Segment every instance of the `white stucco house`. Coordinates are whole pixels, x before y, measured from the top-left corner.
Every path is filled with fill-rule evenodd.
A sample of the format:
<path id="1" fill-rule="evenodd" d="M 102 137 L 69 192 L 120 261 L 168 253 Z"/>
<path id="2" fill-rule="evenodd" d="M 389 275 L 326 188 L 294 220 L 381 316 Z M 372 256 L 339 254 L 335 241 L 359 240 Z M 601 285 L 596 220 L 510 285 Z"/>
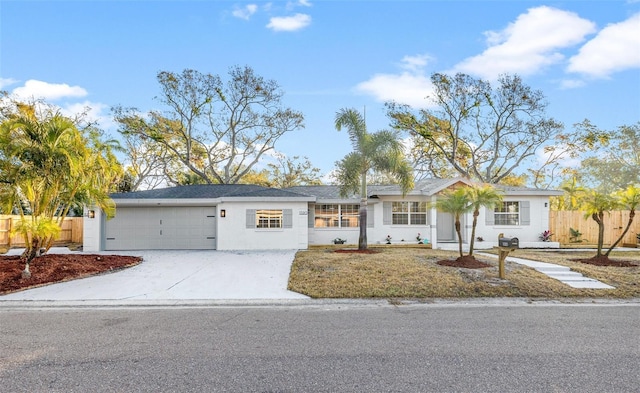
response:
<path id="1" fill-rule="evenodd" d="M 84 251 L 162 249 L 195 249 L 228 250 L 269 249 L 305 249 L 312 245 L 332 244 L 335 238 L 345 239 L 347 244 L 357 244 L 359 232 L 358 218 L 359 196 L 341 198 L 336 185 L 301 186 L 284 189 L 269 188 L 253 185 L 192 185 L 111 195 L 117 207 L 115 217 L 108 220 L 98 208 L 86 208 L 84 220 Z M 386 243 L 389 236 L 392 243 L 418 243 L 417 237 L 437 248 L 443 244 L 457 242 L 452 215 L 436 211 L 433 203 L 444 189 L 472 184 L 467 179 L 432 179 L 418 183 L 413 191 L 403 196 L 398 186 L 368 186 L 368 244 Z M 507 237 L 518 237 L 521 247 L 558 247 L 559 243 L 539 241 L 539 235 L 549 227 L 549 197 L 563 194 L 559 191 L 499 186 L 503 192 L 503 202 L 494 209 L 485 209 L 480 212 L 476 235 L 484 240 L 475 242 L 476 248 L 489 248 L 497 245 L 498 234 L 502 233 Z M 471 231 L 471 213 L 462 219 L 464 243 L 468 243 Z"/>

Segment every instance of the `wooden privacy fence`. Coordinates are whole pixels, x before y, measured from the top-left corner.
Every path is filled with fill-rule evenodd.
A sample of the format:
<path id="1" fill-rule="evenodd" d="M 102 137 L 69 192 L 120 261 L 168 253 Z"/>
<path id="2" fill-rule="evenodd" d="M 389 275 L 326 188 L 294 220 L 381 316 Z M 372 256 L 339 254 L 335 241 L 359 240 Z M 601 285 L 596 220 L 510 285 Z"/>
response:
<path id="1" fill-rule="evenodd" d="M 581 234 L 581 243 L 596 244 L 598 239 L 598 224 L 590 217 L 586 219 L 583 212 L 579 211 L 550 211 L 550 229 L 553 234 L 552 240 L 565 244 L 573 243 L 580 244 L 571 238 L 571 229 L 578 230 Z M 604 245 L 612 244 L 622 233 L 628 222 L 630 211 L 613 211 L 604 215 L 605 232 L 604 233 Z M 629 243 L 636 244 L 636 234 L 640 232 L 640 212 L 637 212 L 631 227 L 619 245 L 622 246 L 622 243 Z"/>
<path id="2" fill-rule="evenodd" d="M 4 248 L 19 247 L 24 246 L 25 243 L 23 237 L 17 234 L 11 236 L 11 230 L 14 226 L 16 222 L 20 220 L 20 216 L 16 215 L 0 215 L 0 247 Z M 83 217 L 68 217 L 63 220 L 62 229 L 58 237 L 56 238 L 55 243 L 82 243 L 83 239 Z"/>

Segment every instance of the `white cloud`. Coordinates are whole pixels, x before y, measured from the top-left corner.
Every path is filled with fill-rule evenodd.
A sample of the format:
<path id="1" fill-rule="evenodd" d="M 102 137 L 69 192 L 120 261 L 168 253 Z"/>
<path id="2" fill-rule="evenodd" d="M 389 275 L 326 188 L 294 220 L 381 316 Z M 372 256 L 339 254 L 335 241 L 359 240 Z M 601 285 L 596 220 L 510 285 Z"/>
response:
<path id="1" fill-rule="evenodd" d="M 100 127 L 104 129 L 114 129 L 118 127 L 109 114 L 110 106 L 100 103 L 86 101 L 68 104 L 59 108 L 62 114 L 71 118 L 81 114 L 86 114 L 85 120 L 91 122 L 97 122 Z"/>
<path id="2" fill-rule="evenodd" d="M 283 17 L 272 17 L 266 27 L 271 29 L 275 31 L 294 31 L 299 30 L 307 26 L 311 23 L 311 16 L 304 14 L 298 13 L 293 16 Z"/>
<path id="3" fill-rule="evenodd" d="M 584 40 L 585 36 L 595 31 L 595 24 L 585 19 L 580 18 L 577 14 L 545 6 L 528 9 L 526 14 L 521 14 L 514 22 L 509 24 L 504 30 L 496 32 L 490 31 L 485 33 L 489 47 L 481 54 L 466 59 L 454 67 L 453 72 L 461 72 L 479 76 L 489 79 L 494 79 L 502 73 L 517 73 L 521 75 L 532 75 L 547 66 L 561 62 L 565 56 L 558 50 L 578 44 Z"/>
<path id="4" fill-rule="evenodd" d="M 312 5 L 310 1 L 306 0 L 300 0 L 296 1 L 289 1 L 286 5 L 286 9 L 290 9 L 289 10 L 300 6 L 307 7 L 311 7 Z"/>
<path id="5" fill-rule="evenodd" d="M 70 86 L 67 84 L 57 84 L 34 80 L 28 80 L 24 86 L 16 88 L 11 92 L 17 97 L 23 99 L 34 99 L 56 100 L 67 97 L 83 97 L 88 94 L 86 90 L 79 86 Z"/>
<path id="6" fill-rule="evenodd" d="M 17 80 L 10 78 L 0 78 L 0 89 L 5 88 L 3 87 L 9 86 L 18 82 Z"/>
<path id="7" fill-rule="evenodd" d="M 416 73 L 421 73 L 424 69 L 433 59 L 430 55 L 422 54 L 424 55 L 409 56 L 405 56 L 401 61 L 400 67 L 408 71 Z"/>
<path id="8" fill-rule="evenodd" d="M 640 68 L 640 12 L 625 21 L 615 24 L 610 24 L 599 32 L 596 37 L 582 46 L 578 54 L 572 57 L 569 61 L 568 71 L 604 79 L 614 72 L 635 68 Z"/>
<path id="9" fill-rule="evenodd" d="M 399 66 L 405 70 L 399 74 L 376 74 L 370 79 L 360 83 L 356 86 L 356 90 L 362 93 L 374 96 L 378 101 L 394 101 L 416 107 L 426 107 L 429 103 L 425 99 L 433 90 L 430 78 L 425 72 L 425 68 L 432 58 L 427 55 L 420 55 L 416 56 L 405 56 Z"/>
<path id="10" fill-rule="evenodd" d="M 581 80 L 570 79 L 566 79 L 561 82 L 561 88 L 564 89 L 570 89 L 577 88 L 581 87 L 585 85 L 585 82 Z"/>
<path id="11" fill-rule="evenodd" d="M 233 16 L 242 19 L 249 20 L 251 16 L 257 12 L 258 6 L 255 4 L 249 4 L 242 8 L 236 8 L 232 13 Z"/>

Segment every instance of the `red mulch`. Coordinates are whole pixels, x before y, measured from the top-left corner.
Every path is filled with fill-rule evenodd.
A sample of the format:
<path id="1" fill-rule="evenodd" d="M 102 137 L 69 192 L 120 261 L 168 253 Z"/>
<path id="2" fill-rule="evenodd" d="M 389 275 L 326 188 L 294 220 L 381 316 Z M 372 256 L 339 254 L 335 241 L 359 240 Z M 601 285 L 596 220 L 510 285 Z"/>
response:
<path id="1" fill-rule="evenodd" d="M 34 259 L 30 265 L 31 278 L 25 280 L 21 276 L 24 266 L 19 256 L 0 256 L 0 294 L 5 294 L 52 283 L 71 280 L 101 273 L 114 271 L 139 264 L 142 260 L 142 257 L 113 255 L 73 254 L 46 254 Z"/>
<path id="2" fill-rule="evenodd" d="M 599 257 L 595 256 L 591 258 L 583 259 L 572 259 L 572 261 L 577 261 L 582 263 L 600 266 L 625 267 L 634 267 L 638 265 L 630 261 L 618 260 L 614 260 L 609 258 L 608 256 L 603 255 Z"/>
<path id="3" fill-rule="evenodd" d="M 474 269 L 491 267 L 491 265 L 485 263 L 478 260 L 473 256 L 465 255 L 466 256 L 459 257 L 455 260 L 442 260 L 437 262 L 437 264 L 444 266 L 456 267 L 463 268 Z"/>
<path id="4" fill-rule="evenodd" d="M 339 253 L 358 254 L 374 254 L 379 253 L 379 251 L 368 249 L 363 250 L 355 249 L 337 249 L 333 252 Z"/>

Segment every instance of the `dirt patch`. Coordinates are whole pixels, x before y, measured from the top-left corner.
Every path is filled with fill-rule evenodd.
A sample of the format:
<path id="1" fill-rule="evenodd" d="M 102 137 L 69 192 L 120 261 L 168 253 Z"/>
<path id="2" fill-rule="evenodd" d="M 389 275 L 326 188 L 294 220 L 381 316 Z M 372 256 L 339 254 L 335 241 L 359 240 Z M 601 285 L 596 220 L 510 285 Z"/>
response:
<path id="1" fill-rule="evenodd" d="M 333 251 L 337 253 L 357 254 L 375 254 L 379 253 L 379 251 L 368 249 L 363 250 L 355 249 L 337 249 Z"/>
<path id="2" fill-rule="evenodd" d="M 478 260 L 473 256 L 466 255 L 453 260 L 441 260 L 436 263 L 439 265 L 453 267 L 472 269 L 485 268 L 492 266 L 488 264 Z"/>
<path id="3" fill-rule="evenodd" d="M 611 259 L 607 256 L 603 255 L 602 256 L 589 258 L 585 259 L 571 259 L 571 261 L 575 261 L 587 264 L 599 266 L 626 267 L 634 267 L 638 266 L 638 265 L 630 261 Z"/>
<path id="4" fill-rule="evenodd" d="M 132 256 L 110 255 L 80 254 L 45 254 L 33 260 L 30 266 L 31 278 L 23 280 L 21 273 L 24 268 L 19 256 L 0 256 L 0 295 L 54 283 L 76 279 L 107 272 L 111 272 L 136 265 L 142 261 L 141 257 Z"/>

